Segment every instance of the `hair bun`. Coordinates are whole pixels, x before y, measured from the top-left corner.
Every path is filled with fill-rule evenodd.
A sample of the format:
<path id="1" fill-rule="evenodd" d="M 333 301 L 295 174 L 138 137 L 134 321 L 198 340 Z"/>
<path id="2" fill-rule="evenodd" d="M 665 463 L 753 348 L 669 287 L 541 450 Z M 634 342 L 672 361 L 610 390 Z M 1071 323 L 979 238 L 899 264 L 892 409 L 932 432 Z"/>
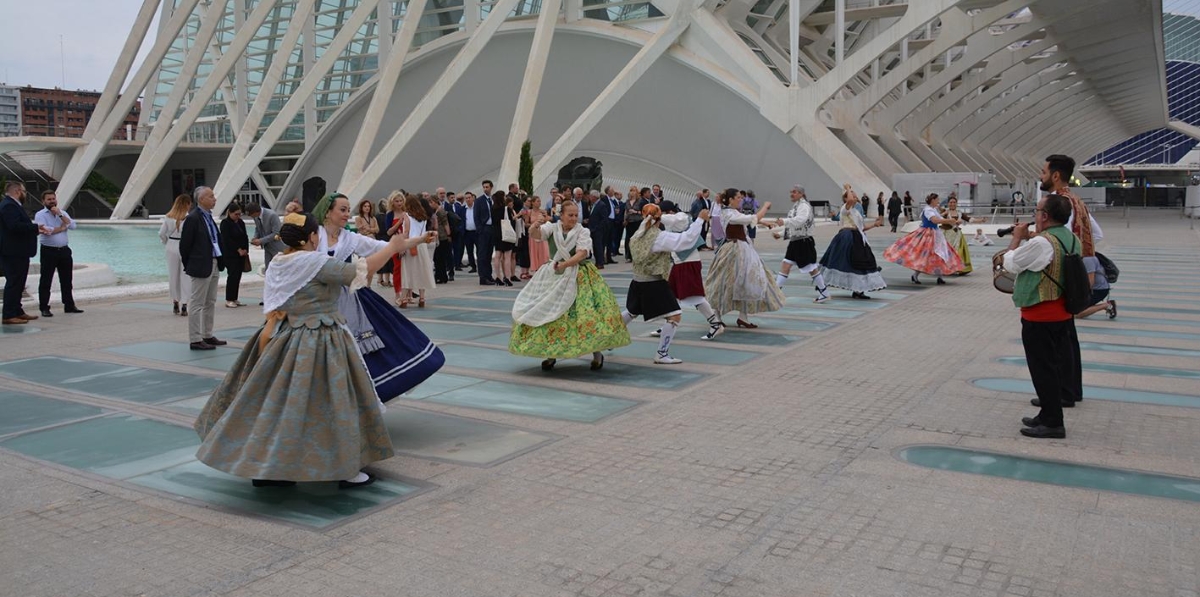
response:
<path id="1" fill-rule="evenodd" d="M 295 225 L 303 228 L 307 220 L 307 216 L 299 213 L 292 213 L 287 215 L 282 219 L 282 223 Z"/>

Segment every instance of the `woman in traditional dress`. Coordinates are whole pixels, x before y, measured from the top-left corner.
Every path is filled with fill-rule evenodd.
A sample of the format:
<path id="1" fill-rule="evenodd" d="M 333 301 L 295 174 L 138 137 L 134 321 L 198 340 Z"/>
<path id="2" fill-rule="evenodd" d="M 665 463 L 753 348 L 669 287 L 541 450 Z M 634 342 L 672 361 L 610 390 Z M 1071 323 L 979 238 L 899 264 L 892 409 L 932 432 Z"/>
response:
<path id="1" fill-rule="evenodd" d="M 415 293 L 418 298 L 417 307 L 425 308 L 426 290 L 435 287 L 432 251 L 428 246 L 418 245 L 400 254 L 402 263 L 401 268 L 404 273 L 400 299 L 396 302 L 400 308 L 407 308 Z M 434 230 L 436 225 L 423 202 L 415 194 L 408 194 L 405 199 L 405 210 L 407 214 L 406 234 L 408 238 L 418 238 L 424 235 L 427 230 Z"/>
<path id="2" fill-rule="evenodd" d="M 190 277 L 185 273 L 179 251 L 179 244 L 183 221 L 191 210 L 192 204 L 191 195 L 182 194 L 176 197 L 170 211 L 163 217 L 158 237 L 164 246 L 169 278 L 169 289 L 171 298 L 173 302 L 173 313 L 178 315 L 187 316 L 187 300 L 191 293 L 190 282 Z"/>
<path id="3" fill-rule="evenodd" d="M 734 311 L 738 312 L 737 327 L 751 329 L 759 327 L 749 321 L 749 314 L 777 311 L 782 308 L 785 301 L 784 293 L 774 283 L 774 276 L 748 241 L 747 228 L 763 224 L 770 228 L 772 224 L 761 220 L 771 206 L 770 202 L 763 203 L 756 213 L 746 214 L 741 212 L 738 199 L 741 194 L 737 189 L 728 188 L 719 195 L 720 208 L 719 212 L 720 224 L 724 229 L 724 241 L 717 250 L 704 281 L 712 305 L 719 316 Z"/>
<path id="4" fill-rule="evenodd" d="M 862 212 L 859 208 L 858 196 L 847 183 L 842 196 L 843 204 L 839 212 L 841 228 L 832 240 L 820 261 L 825 270 L 824 275 L 827 286 L 850 290 L 854 299 L 869 299 L 868 292 L 884 289 L 887 285 L 881 274 L 865 235 L 866 231 L 883 224 L 882 218 L 878 218 L 867 226 Z"/>
<path id="5" fill-rule="evenodd" d="M 255 487 L 293 485 L 298 481 L 338 481 L 341 489 L 370 485 L 376 478 L 360 469 L 393 456 L 393 450 L 370 376 L 336 305 L 346 286 L 356 289 L 369 286 L 371 274 L 396 252 L 437 238 L 432 234 L 415 240 L 396 236 L 385 247 L 357 263 L 348 263 L 320 252 L 316 217 L 290 213 L 284 217 L 279 237 L 289 247 L 273 260 L 266 273 L 263 295 L 267 320 L 247 342 L 238 359 L 205 405 L 193 426 L 203 441 L 196 457 L 210 467 L 251 480 Z"/>
<path id="6" fill-rule="evenodd" d="M 920 227 L 899 239 L 884 252 L 884 259 L 913 270 L 911 281 L 915 284 L 921 284 L 919 278 L 920 272 L 937 276 L 937 284 L 946 284 L 942 276 L 952 274 L 961 270 L 963 265 L 962 259 L 948 244 L 945 236 L 937 227 L 942 224 L 953 225 L 956 221 L 940 216 L 937 209 L 938 194 L 929 194 L 923 209 Z"/>
<path id="7" fill-rule="evenodd" d="M 962 267 L 955 275 L 966 275 L 973 271 L 967 239 L 962 231 L 962 225 L 970 223 L 975 220 L 959 212 L 958 207 L 958 198 L 952 196 L 947 203 L 946 209 L 941 212 L 941 217 L 948 221 L 939 225 L 948 244 L 958 255 L 962 261 Z M 983 218 L 977 221 L 983 222 Z"/>
<path id="8" fill-rule="evenodd" d="M 512 354 L 543 358 L 541 368 L 547 372 L 555 366 L 557 359 L 592 355 L 591 370 L 599 370 L 605 362 L 602 351 L 628 345 L 631 340 L 612 290 L 599 274 L 589 255 L 592 245 L 590 231 L 579 223 L 580 206 L 572 201 L 564 201 L 561 220 L 555 223 L 545 223 L 540 216 L 531 232 L 549 243 L 552 261 L 537 271 L 529 283 L 520 292 L 513 306 L 514 325 L 510 337 L 509 349 Z"/>
<path id="9" fill-rule="evenodd" d="M 653 362 L 657 364 L 678 364 L 683 361 L 669 355 L 669 347 L 681 320 L 682 308 L 667 278 L 672 272 L 674 251 L 695 250 L 704 223 L 709 217 L 707 210 L 700 212 L 698 220 L 690 223 L 683 232 L 664 231 L 660 225 L 663 215 L 659 205 L 649 204 L 643 208 L 643 224 L 634 235 L 628 248 L 633 254 L 633 278 L 628 289 L 626 310 L 621 313 L 626 325 L 640 315 L 647 322 L 662 318 L 666 322 L 655 332 L 661 341 Z M 675 214 L 683 222 L 688 222 L 691 218 L 686 214 Z M 664 200 L 663 204 L 674 210 L 673 203 Z"/>
<path id="10" fill-rule="evenodd" d="M 369 289 L 360 289 L 354 292 L 344 289 L 338 304 L 338 308 L 353 335 L 374 381 L 379 399 L 385 402 L 410 390 L 435 373 L 444 363 L 444 355 L 422 332 L 375 292 Z M 317 250 L 341 261 L 349 261 L 353 254 L 364 258 L 384 248 L 389 244 L 343 229 L 350 216 L 349 200 L 342 194 L 331 194 L 325 196 L 314 209 L 313 215 L 321 223 Z M 413 243 L 405 252 L 410 252 L 413 246 L 423 247 L 428 252 L 428 245 Z M 401 239 L 420 238 L 397 234 Z"/>

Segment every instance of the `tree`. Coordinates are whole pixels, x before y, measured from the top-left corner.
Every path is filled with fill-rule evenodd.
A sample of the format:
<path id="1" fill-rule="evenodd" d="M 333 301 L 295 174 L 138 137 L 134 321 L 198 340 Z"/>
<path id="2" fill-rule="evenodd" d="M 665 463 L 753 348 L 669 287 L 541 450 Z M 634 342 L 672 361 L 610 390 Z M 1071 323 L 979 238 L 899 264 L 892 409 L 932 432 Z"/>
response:
<path id="1" fill-rule="evenodd" d="M 534 194 L 533 185 L 533 161 L 531 155 L 531 142 L 527 140 L 522 145 L 519 163 L 518 180 L 519 187 L 532 195 Z"/>

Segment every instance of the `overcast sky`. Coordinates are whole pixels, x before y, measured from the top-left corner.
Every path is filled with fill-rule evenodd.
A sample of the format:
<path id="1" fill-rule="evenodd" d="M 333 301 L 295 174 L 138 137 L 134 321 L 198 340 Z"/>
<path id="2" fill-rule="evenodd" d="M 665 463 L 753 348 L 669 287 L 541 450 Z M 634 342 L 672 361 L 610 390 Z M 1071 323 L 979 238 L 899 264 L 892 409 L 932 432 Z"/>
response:
<path id="1" fill-rule="evenodd" d="M 134 19 L 142 4 L 142 0 L 0 0 L 5 28 L 3 49 L 0 53 L 0 81 L 15 86 L 64 87 L 63 71 L 65 65 L 65 88 L 76 89 L 102 90 L 128 36 Z M 148 50 L 158 21 L 152 27 L 134 70 Z M 62 52 L 60 52 L 60 34 L 62 38 Z"/>

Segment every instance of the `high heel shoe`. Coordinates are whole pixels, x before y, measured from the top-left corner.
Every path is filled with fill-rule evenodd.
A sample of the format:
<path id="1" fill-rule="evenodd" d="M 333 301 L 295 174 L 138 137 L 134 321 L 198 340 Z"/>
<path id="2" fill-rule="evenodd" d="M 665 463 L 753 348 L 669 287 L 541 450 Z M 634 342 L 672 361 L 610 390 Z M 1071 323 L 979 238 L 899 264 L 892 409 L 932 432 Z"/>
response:
<path id="1" fill-rule="evenodd" d="M 188 316 L 187 304 L 185 304 L 187 303 L 181 304 L 180 309 L 179 315 L 182 316 Z"/>
<path id="2" fill-rule="evenodd" d="M 418 300 L 417 307 L 420 308 L 425 308 L 426 304 L 425 300 L 423 297 Z"/>
<path id="3" fill-rule="evenodd" d="M 739 318 L 736 321 L 736 326 L 740 328 L 753 329 L 757 329 L 759 326 L 753 323 L 745 321 Z"/>
<path id="4" fill-rule="evenodd" d="M 542 361 L 541 366 L 542 371 L 549 371 L 553 369 L 556 363 L 556 359 L 546 359 Z"/>
<path id="5" fill-rule="evenodd" d="M 511 287 L 513 286 L 513 282 L 511 280 L 507 279 L 506 278 L 503 282 L 505 286 Z"/>
<path id="6" fill-rule="evenodd" d="M 402 309 L 408 308 L 410 299 L 397 299 L 396 302 L 397 306 Z"/>
<path id="7" fill-rule="evenodd" d="M 920 285 L 921 285 L 921 283 L 918 278 L 916 274 L 912 274 L 914 275 L 910 276 L 910 280 L 913 284 Z"/>
<path id="8" fill-rule="evenodd" d="M 600 353 L 598 359 L 594 358 L 591 362 L 590 369 L 594 371 L 599 370 L 603 367 L 605 359 L 603 353 Z"/>
<path id="9" fill-rule="evenodd" d="M 939 285 L 945 285 L 946 283 L 943 278 L 939 277 L 938 276 L 936 283 Z"/>
<path id="10" fill-rule="evenodd" d="M 173 313 L 175 314 L 179 314 L 180 310 L 180 306 L 178 301 L 173 301 Z"/>

